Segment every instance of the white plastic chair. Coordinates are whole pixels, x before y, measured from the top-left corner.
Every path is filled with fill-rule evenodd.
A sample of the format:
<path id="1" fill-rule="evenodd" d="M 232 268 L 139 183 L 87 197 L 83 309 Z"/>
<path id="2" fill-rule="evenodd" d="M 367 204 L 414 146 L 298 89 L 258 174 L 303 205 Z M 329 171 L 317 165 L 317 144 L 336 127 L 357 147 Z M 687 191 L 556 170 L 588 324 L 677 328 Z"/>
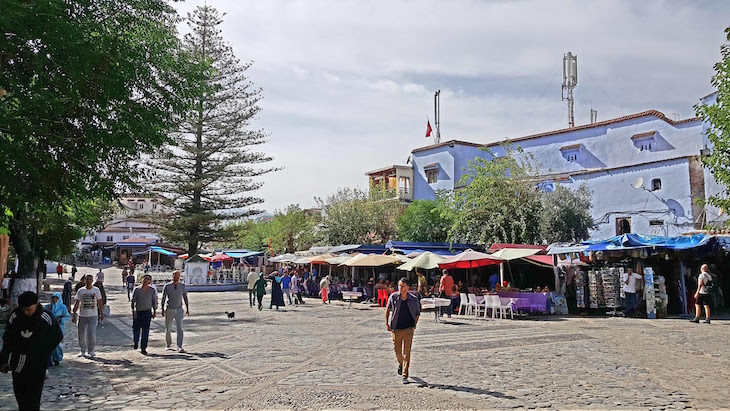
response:
<path id="1" fill-rule="evenodd" d="M 500 318 L 504 318 L 507 310 L 510 314 L 510 317 L 513 321 L 514 317 L 513 303 L 512 299 L 508 298 L 503 298 L 497 297 L 498 298 L 499 298 L 500 306 Z"/>
<path id="2" fill-rule="evenodd" d="M 487 315 L 487 310 L 491 310 L 492 319 L 496 319 L 496 314 L 499 309 L 501 312 L 501 303 L 497 295 L 485 295 L 485 319 Z"/>
<path id="3" fill-rule="evenodd" d="M 462 315 L 467 314 L 469 309 L 468 303 L 468 299 L 467 294 L 461 293 L 460 295 L 460 299 L 459 314 Z"/>
<path id="4" fill-rule="evenodd" d="M 474 314 L 477 315 L 478 311 L 478 307 L 476 294 L 468 293 L 468 301 L 467 306 L 469 310 L 473 310 Z"/>

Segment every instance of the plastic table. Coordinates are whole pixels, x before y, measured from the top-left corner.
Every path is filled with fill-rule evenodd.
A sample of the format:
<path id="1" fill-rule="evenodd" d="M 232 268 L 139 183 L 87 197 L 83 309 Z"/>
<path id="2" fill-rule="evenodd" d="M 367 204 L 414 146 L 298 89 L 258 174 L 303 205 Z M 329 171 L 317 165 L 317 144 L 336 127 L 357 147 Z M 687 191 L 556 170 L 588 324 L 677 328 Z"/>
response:
<path id="1" fill-rule="evenodd" d="M 433 307 L 435 315 L 435 322 L 439 322 L 439 312 L 438 307 L 445 307 L 451 305 L 451 299 L 439 298 L 422 298 L 421 301 L 422 308 L 429 308 Z"/>
<path id="2" fill-rule="evenodd" d="M 352 291 L 342 291 L 342 295 L 344 300 L 345 298 L 349 299 L 348 309 L 351 308 L 353 299 L 356 299 L 362 296 L 362 292 Z"/>

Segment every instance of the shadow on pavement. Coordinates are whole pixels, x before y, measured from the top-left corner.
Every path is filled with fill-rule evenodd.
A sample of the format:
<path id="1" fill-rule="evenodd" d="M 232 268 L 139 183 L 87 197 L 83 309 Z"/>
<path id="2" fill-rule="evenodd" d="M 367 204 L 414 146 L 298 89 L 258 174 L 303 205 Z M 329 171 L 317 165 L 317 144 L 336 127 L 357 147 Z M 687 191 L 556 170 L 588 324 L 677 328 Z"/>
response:
<path id="1" fill-rule="evenodd" d="M 499 392 L 486 390 L 478 388 L 469 387 L 453 385 L 434 384 L 430 384 L 422 379 L 417 377 L 411 377 L 412 380 L 416 382 L 420 386 L 426 388 L 434 388 L 444 390 L 454 391 L 459 392 L 465 392 L 479 395 L 479 394 L 492 396 L 493 397 L 508 399 L 516 399 L 515 397 Z"/>
<path id="2" fill-rule="evenodd" d="M 117 365 L 125 367 L 130 367 L 133 363 L 129 360 L 124 359 L 118 360 L 114 360 L 101 358 L 97 356 L 93 358 L 85 357 L 89 360 L 92 361 L 106 365 Z"/>
<path id="3" fill-rule="evenodd" d="M 145 356 L 153 358 L 158 358 L 168 360 L 178 360 L 197 361 L 197 358 L 193 358 L 193 356 L 184 354 L 167 354 L 161 355 L 159 354 L 149 353 Z"/>

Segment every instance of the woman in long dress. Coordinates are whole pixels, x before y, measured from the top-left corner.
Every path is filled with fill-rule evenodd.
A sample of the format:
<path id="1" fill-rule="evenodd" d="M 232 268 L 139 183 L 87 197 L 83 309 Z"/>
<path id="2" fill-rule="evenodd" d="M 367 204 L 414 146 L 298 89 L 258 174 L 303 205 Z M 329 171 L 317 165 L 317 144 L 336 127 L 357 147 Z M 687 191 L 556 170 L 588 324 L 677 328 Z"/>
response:
<path id="1" fill-rule="evenodd" d="M 282 277 L 274 275 L 271 282 L 271 288 L 272 286 L 270 309 L 275 305 L 278 311 L 280 306 L 285 306 L 284 302 L 283 293 L 281 286 Z"/>

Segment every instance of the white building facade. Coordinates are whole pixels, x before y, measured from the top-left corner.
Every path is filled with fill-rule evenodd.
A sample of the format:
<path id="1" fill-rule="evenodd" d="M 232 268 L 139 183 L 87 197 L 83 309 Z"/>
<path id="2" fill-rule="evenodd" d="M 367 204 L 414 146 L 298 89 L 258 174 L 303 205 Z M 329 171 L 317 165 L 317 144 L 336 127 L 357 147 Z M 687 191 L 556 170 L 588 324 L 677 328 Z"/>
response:
<path id="1" fill-rule="evenodd" d="M 698 117 L 674 122 L 656 109 L 582 126 L 521 137 L 506 141 L 484 145 L 470 142 L 452 141 L 412 150 L 413 199 L 433 199 L 438 190 L 452 190 L 459 187 L 459 181 L 466 172 L 467 162 L 475 157 L 490 158 L 504 156 L 507 147 L 520 147 L 538 163 L 542 189 L 550 190 L 557 184 L 573 189 L 585 184 L 592 192 L 592 213 L 596 227 L 590 235 L 595 239 L 607 238 L 628 232 L 641 234 L 673 236 L 704 228 L 709 224 L 723 222 L 728 217 L 721 210 L 704 204 L 709 196 L 726 195 L 726 189 L 717 183 L 710 172 L 702 166 L 702 156 L 707 155 L 712 148 L 704 133 L 707 127 Z M 702 103 L 713 104 L 714 94 L 703 98 Z"/>

